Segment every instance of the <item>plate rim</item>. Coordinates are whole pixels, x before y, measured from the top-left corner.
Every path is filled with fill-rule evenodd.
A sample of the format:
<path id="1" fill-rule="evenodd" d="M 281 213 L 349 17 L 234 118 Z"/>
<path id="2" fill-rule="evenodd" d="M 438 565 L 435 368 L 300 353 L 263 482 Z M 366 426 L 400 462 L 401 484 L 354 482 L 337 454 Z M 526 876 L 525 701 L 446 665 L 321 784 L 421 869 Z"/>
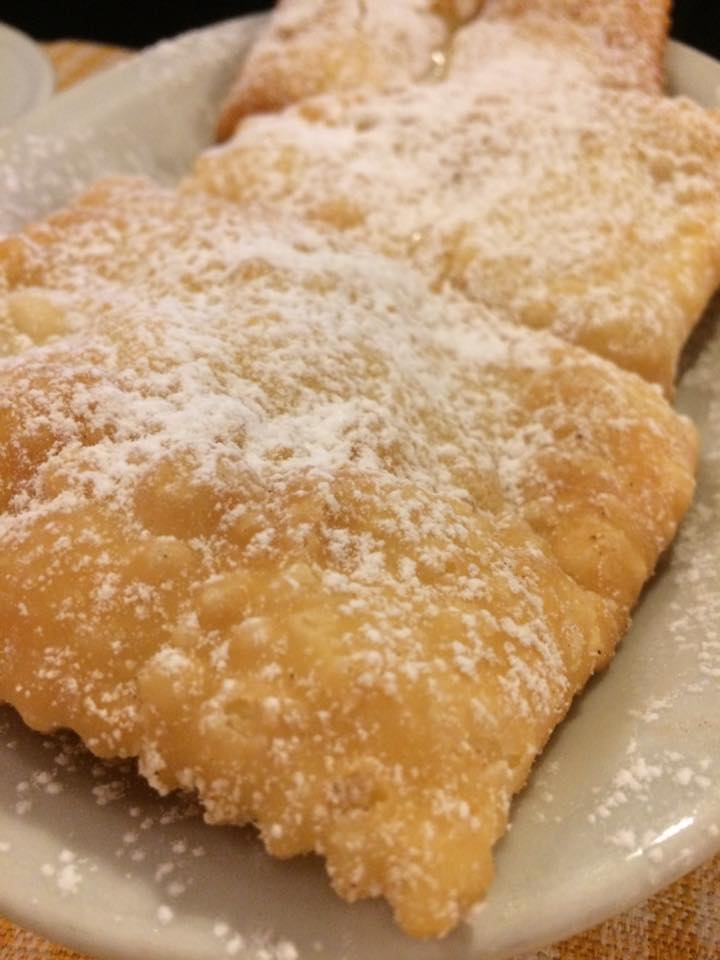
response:
<path id="1" fill-rule="evenodd" d="M 21 118 L 33 111 L 51 98 L 56 85 L 56 77 L 54 67 L 39 43 L 26 33 L 11 24 L 0 20 L 0 39 L 7 38 L 20 54 L 24 62 L 31 65 L 35 85 L 29 104 L 19 113 L 14 113 L 4 119 L 0 118 L 0 129 L 11 127 Z"/>

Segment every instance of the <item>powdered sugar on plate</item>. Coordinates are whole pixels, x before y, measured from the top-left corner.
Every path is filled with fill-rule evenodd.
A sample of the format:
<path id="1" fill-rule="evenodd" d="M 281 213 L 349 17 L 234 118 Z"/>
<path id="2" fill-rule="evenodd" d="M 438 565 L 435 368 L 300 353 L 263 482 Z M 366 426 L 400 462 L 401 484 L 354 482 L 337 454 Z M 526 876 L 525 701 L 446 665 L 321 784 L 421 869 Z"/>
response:
<path id="1" fill-rule="evenodd" d="M 44 858 L 27 865 L 35 893 L 30 899 L 31 912 L 47 898 L 57 894 L 70 912 L 110 870 L 122 877 L 122 883 L 153 904 L 155 934 L 172 925 L 198 902 L 198 864 L 206 868 L 208 850 L 197 838 L 207 833 L 212 844 L 215 832 L 202 824 L 198 807 L 191 797 L 179 795 L 163 800 L 145 787 L 130 762 L 97 761 L 72 734 L 66 733 L 50 738 L 28 732 L 9 708 L 0 708 L 0 751 L 30 762 L 30 773 L 17 781 L 3 780 L 2 809 L 6 794 L 25 797 L 26 805 L 18 815 L 24 821 L 56 821 L 57 829 L 44 848 Z M 255 960 L 293 960 L 300 955 L 288 939 L 276 939 L 266 930 L 240 934 L 231 910 L 223 918 L 219 904 L 217 913 L 208 912 L 204 937 L 218 941 L 223 955 L 251 957 Z M 83 819 L 93 820 L 93 807 L 109 811 L 101 816 L 104 834 L 101 845 L 93 830 L 84 829 Z M 0 839 L 0 861 L 15 856 L 16 846 L 12 840 Z M 127 919 L 120 910 L 113 916 L 104 918 L 119 926 Z M 57 791 L 47 789 L 55 783 Z"/>
<path id="2" fill-rule="evenodd" d="M 55 97 L 51 103 L 0 134 L 0 234 L 12 231 L 69 201 L 99 177 L 112 173 L 145 173 L 167 183 L 186 171 L 199 150 L 210 142 L 220 96 L 256 34 L 260 19 L 255 17 L 231 22 L 157 45 L 148 52 Z M 162 113 L 161 136 L 157 136 L 158 112 Z"/>

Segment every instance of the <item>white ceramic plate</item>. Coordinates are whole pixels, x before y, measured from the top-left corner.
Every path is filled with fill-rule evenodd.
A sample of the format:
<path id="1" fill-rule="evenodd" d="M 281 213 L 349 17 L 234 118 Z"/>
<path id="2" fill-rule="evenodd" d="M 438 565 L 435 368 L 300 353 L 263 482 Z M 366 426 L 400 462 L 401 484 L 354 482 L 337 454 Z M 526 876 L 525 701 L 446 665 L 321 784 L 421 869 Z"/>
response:
<path id="1" fill-rule="evenodd" d="M 8 708 L 0 712 L 0 913 L 93 956 L 123 960 L 215 960 L 230 956 L 257 960 L 467 960 L 506 957 L 565 937 L 641 900 L 720 850 L 720 713 L 716 708 L 720 669 L 720 474 L 720 360 L 720 329 L 710 316 L 688 350 L 688 366 L 679 395 L 680 407 L 696 416 L 705 440 L 698 499 L 669 558 L 645 594 L 632 629 L 608 672 L 590 685 L 539 761 L 530 786 L 514 805 L 512 830 L 497 849 L 497 878 L 484 907 L 445 942 L 415 943 L 397 932 L 383 903 L 344 904 L 331 893 L 320 861 L 310 857 L 285 863 L 267 858 L 251 830 L 206 827 L 186 801 L 158 799 L 128 768 L 96 763 L 74 743 L 32 734 Z M 54 100 L 0 138 L 0 186 L 6 199 L 1 212 L 7 229 L 47 211 L 102 173 L 144 171 L 171 180 L 209 139 L 217 98 L 254 34 L 258 20 L 232 22 L 167 44 Z M 669 53 L 672 85 L 713 106 L 720 81 L 720 63 L 675 44 Z"/>
<path id="2" fill-rule="evenodd" d="M 0 128 L 12 122 L 26 112 L 50 98 L 54 84 L 54 73 L 51 65 L 38 45 L 23 33 L 0 22 Z"/>

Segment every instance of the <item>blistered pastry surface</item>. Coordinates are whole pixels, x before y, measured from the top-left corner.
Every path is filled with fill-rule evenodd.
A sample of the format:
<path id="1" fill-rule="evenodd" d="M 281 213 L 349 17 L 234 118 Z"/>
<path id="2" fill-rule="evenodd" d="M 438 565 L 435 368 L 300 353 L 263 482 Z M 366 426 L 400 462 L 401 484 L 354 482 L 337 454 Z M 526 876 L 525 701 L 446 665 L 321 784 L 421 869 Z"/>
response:
<path id="1" fill-rule="evenodd" d="M 504 830 L 510 796 L 524 783 L 532 760 L 588 675 L 610 655 L 640 585 L 683 512 L 692 487 L 693 436 L 653 387 L 546 335 L 513 327 L 451 295 L 433 294 L 413 269 L 301 224 L 257 221 L 204 197 L 182 197 L 139 182 L 117 181 L 98 186 L 82 203 L 0 246 L 6 325 L 0 436 L 3 448 L 0 571 L 3 635 L 0 693 L 38 729 L 71 726 L 101 755 L 139 755 L 144 773 L 161 789 L 196 789 L 213 821 L 256 822 L 269 849 L 282 856 L 314 849 L 326 856 L 334 885 L 346 897 L 386 895 L 405 929 L 422 936 L 447 931 L 488 886 L 492 843 Z M 574 549 L 562 551 L 570 527 L 578 533 Z M 624 463 L 630 446 L 639 446 L 635 463 Z"/>

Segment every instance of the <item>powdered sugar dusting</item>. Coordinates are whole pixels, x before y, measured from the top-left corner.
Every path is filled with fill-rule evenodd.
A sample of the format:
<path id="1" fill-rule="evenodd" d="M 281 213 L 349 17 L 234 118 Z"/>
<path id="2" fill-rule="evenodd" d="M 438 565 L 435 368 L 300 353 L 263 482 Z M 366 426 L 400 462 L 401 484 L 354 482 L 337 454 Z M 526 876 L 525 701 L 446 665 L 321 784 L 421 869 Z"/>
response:
<path id="1" fill-rule="evenodd" d="M 585 695 L 583 706 L 589 728 L 598 729 L 609 711 L 616 710 L 613 747 L 604 751 L 604 771 L 582 767 L 581 742 L 565 745 L 566 754 L 577 748 L 576 764 L 588 779 L 583 791 L 593 798 L 584 811 L 588 827 L 599 842 L 616 851 L 630 863 L 644 861 L 653 889 L 679 875 L 717 849 L 717 725 L 711 705 L 716 695 L 718 662 L 714 626 L 719 616 L 717 551 L 720 508 L 717 483 L 720 412 L 717 366 L 720 359 L 717 310 L 712 308 L 688 354 L 689 367 L 682 379 L 678 396 L 679 407 L 695 417 L 703 434 L 698 500 L 689 511 L 673 549 L 671 560 L 651 589 L 636 615 L 637 623 L 610 669 L 611 676 Z M 553 805 L 539 802 L 544 792 L 556 798 L 573 785 L 563 774 L 565 761 L 554 763 L 552 749 L 538 772 L 534 789 L 538 798 L 532 818 L 539 824 L 554 823 Z M 614 697 L 605 684 L 615 679 Z"/>
<path id="2" fill-rule="evenodd" d="M 100 183 L 73 211 L 8 241 L 1 251 L 8 266 L 5 437 L 10 472 L 0 529 L 14 598 L 1 653 L 0 691 L 37 726 L 73 725 L 96 751 L 141 756 L 141 771 L 158 790 L 197 789 L 213 822 L 256 820 L 271 851 L 327 850 L 326 825 L 383 809 L 364 799 L 368 783 L 396 798 L 397 812 L 379 836 L 379 875 L 374 879 L 360 860 L 330 870 L 368 895 L 406 896 L 391 883 L 395 844 L 407 825 L 402 803 L 419 804 L 431 845 L 409 847 L 407 868 L 425 877 L 447 823 L 488 855 L 487 810 L 503 821 L 513 786 L 522 782 L 541 742 L 533 725 L 551 724 L 617 637 L 605 612 L 615 593 L 594 593 L 579 565 L 530 530 L 552 516 L 576 526 L 574 491 L 562 471 L 592 470 L 600 492 L 609 475 L 601 453 L 619 470 L 635 524 L 647 524 L 655 552 L 675 530 L 675 505 L 689 494 L 692 448 L 687 430 L 655 389 L 552 337 L 509 325 L 458 297 L 431 292 L 415 270 L 283 217 L 269 224 L 201 196 L 178 196 L 141 181 Z M 616 438 L 661 449 L 677 464 L 672 498 L 653 499 L 646 478 L 634 502 Z M 487 744 L 515 729 L 517 752 L 479 799 L 467 764 L 486 767 Z M 371 706 L 377 697 L 401 729 L 410 705 L 415 740 L 382 738 L 381 761 L 365 745 L 382 734 Z M 169 912 L 186 887 L 169 860 L 155 867 Z M 406 749 L 420 743 L 456 758 L 443 772 Z M 97 804 L 111 806 L 124 796 L 121 780 L 96 785 Z M 555 396 L 554 385 L 581 378 L 597 389 Z M 432 909 L 452 920 L 459 908 L 454 886 L 447 904 L 431 899 Z M 112 623 L 112 662 L 93 638 L 104 633 Z M 284 784 L 282 809 L 269 804 L 275 778 Z M 574 448 L 578 432 L 591 454 L 585 469 Z M 141 851 L 125 831 L 122 847 L 142 862 Z M 270 729 L 276 731 L 261 763 L 255 754 Z M 196 752 L 198 732 L 217 746 Z M 30 614 L 39 643 L 26 644 Z M 323 636 L 325 653 L 308 655 Z M 557 507 L 545 502 L 557 487 Z"/>
<path id="3" fill-rule="evenodd" d="M 71 912 L 73 901 L 89 897 L 96 877 L 107 873 L 106 857 L 115 845 L 113 871 L 125 864 L 123 872 L 129 889 L 143 889 L 144 907 L 150 907 L 158 932 L 183 922 L 181 913 L 198 905 L 197 864 L 205 859 L 204 849 L 196 841 L 199 834 L 206 832 L 199 818 L 199 808 L 190 798 L 182 795 L 164 800 L 153 796 L 143 785 L 130 763 L 97 762 L 74 736 L 65 733 L 50 739 L 23 729 L 6 707 L 0 710 L 1 749 L 12 752 L 17 746 L 17 738 L 8 739 L 8 730 L 17 730 L 25 754 L 35 759 L 32 776 L 15 784 L 20 793 L 33 792 L 44 811 L 35 814 L 65 823 L 64 801 L 41 789 L 42 782 L 58 782 L 63 793 L 73 798 L 73 806 L 94 805 L 98 800 L 92 789 L 97 784 L 114 784 L 115 817 L 105 816 L 100 830 L 106 844 L 99 855 L 81 824 L 92 821 L 92 811 L 86 809 L 77 819 L 74 847 L 48 844 L 46 858 L 37 864 L 37 879 L 45 891 L 55 891 Z M 262 951 L 272 960 L 292 960 L 295 946 L 286 939 L 270 937 L 265 930 L 242 936 L 227 919 L 208 922 L 208 936 L 223 942 L 221 948 L 229 957 L 243 950 Z M 13 857 L 15 843 L 0 839 L 0 857 Z M 127 925 L 127 916 L 104 917 L 106 923 Z M 236 902 L 244 896 L 241 884 L 234 894 Z"/>
<path id="4" fill-rule="evenodd" d="M 593 444 L 604 446 L 598 401 L 624 407 L 625 393 L 646 392 L 656 437 L 681 451 L 685 429 L 652 390 L 546 336 L 512 328 L 455 298 L 431 294 L 415 271 L 298 224 L 257 222 L 202 198 L 180 198 L 144 182 L 101 183 L 74 211 L 7 242 L 9 356 L 4 362 L 7 460 L 31 468 L 11 474 L 0 529 L 3 545 L 16 559 L 6 570 L 22 606 L 9 608 L 0 689 L 37 726 L 73 725 L 96 751 L 141 756 L 141 770 L 159 790 L 199 789 L 209 818 L 220 822 L 246 819 L 249 760 L 268 730 L 278 730 L 265 760 L 274 772 L 254 785 L 251 809 L 271 850 L 324 849 L 325 811 L 364 803 L 354 784 L 356 765 L 423 808 L 423 816 L 466 832 L 487 849 L 477 797 L 466 786 L 467 762 L 484 764 L 472 742 L 480 717 L 489 734 L 552 719 L 612 641 L 600 628 L 604 600 L 574 584 L 521 517 L 527 486 L 543 474 L 543 450 L 568 421 L 583 426 Z M 397 761 L 368 759 L 365 742 L 380 735 L 370 704 L 377 696 L 398 719 L 411 703 L 423 743 L 449 739 L 463 755 L 456 786 L 396 743 Z M 606 384 L 589 405 L 557 405 L 553 393 L 525 427 L 513 384 L 519 369 L 550 380 L 572 375 L 579 368 Z M 511 782 L 522 778 L 537 749 L 531 740 L 483 801 L 504 814 Z M 185 890 L 169 861 L 154 874 L 173 903 Z M 279 776 L 288 801 L 265 822 L 264 795 Z M 111 806 L 124 796 L 122 780 L 95 786 L 97 804 Z M 112 662 L 91 638 L 112 622 Z M 196 735 L 223 731 L 215 749 L 195 754 Z M 315 793 L 329 775 L 342 785 L 318 804 Z M 647 405 L 622 421 L 646 433 Z M 185 722 L 187 754 L 179 759 L 171 742 Z M 428 850 L 412 847 L 412 870 L 424 871 Z M 498 673 L 491 707 L 483 678 L 490 668 Z M 304 652 L 323 634 L 330 647 L 321 657 Z M 398 813 L 382 844 L 402 832 L 406 818 Z M 42 642 L 26 645 L 29 611 Z M 237 742 L 228 767 L 221 745 L 227 734 Z M 325 766 L 310 774 L 319 743 L 326 752 Z M 237 656 L 254 660 L 250 673 L 237 669 Z M 72 572 L 71 587 L 46 590 Z M 369 896 L 386 880 L 364 879 Z M 32 532 L 42 528 L 50 538 L 50 550 Z M 418 776 L 429 779 L 420 795 L 412 785 Z M 336 723 L 347 740 L 326 734 Z M 22 337 L 47 341 L 28 349 Z M 656 537 L 668 535 L 653 515 Z M 137 849 L 125 831 L 122 849 Z M 504 488 L 495 469 L 503 456 Z"/>
<path id="5" fill-rule="evenodd" d="M 348 89 L 359 85 L 384 88 L 433 77 L 443 70 L 446 51 L 458 22 L 472 15 L 480 5 L 478 0 L 439 4 L 429 0 L 396 0 L 392 3 L 333 0 L 320 4 L 313 0 L 296 0 L 277 6 L 257 44 L 250 53 L 225 101 L 219 125 L 222 136 L 227 136 L 243 113 L 272 109 L 324 90 Z"/>
<path id="6" fill-rule="evenodd" d="M 470 84 L 479 65 L 498 58 L 504 62 L 506 48 L 519 49 L 553 76 L 556 85 L 588 80 L 606 85 L 659 91 L 662 85 L 660 59 L 666 32 L 665 18 L 655 5 L 641 13 L 635 5 L 606 7 L 600 2 L 573 7 L 548 3 L 530 6 L 506 0 L 483 3 L 478 0 L 396 0 L 391 5 L 380 0 L 332 0 L 323 4 L 309 0 L 277 5 L 264 32 L 248 57 L 226 99 L 219 123 L 220 139 L 225 139 L 245 115 L 277 109 L 322 92 L 362 88 L 381 90 L 416 83 L 434 83 L 450 75 L 464 75 Z"/>
<path id="7" fill-rule="evenodd" d="M 21 140 L 12 140 L 8 148 L 0 153 L 0 184 L 2 188 L 3 202 L 0 214 L 0 234 L 9 233 L 31 220 L 56 209 L 76 196 L 103 172 L 141 173 L 153 169 L 147 145 L 133 138 L 129 131 L 117 130 L 104 144 L 99 144 L 96 130 L 87 129 L 63 134 L 29 134 Z"/>
<path id="8" fill-rule="evenodd" d="M 649 751 L 641 751 L 640 755 L 645 757 L 641 765 L 636 758 L 626 761 L 631 776 L 641 789 L 630 791 L 641 795 L 644 781 L 659 766 L 663 772 L 656 780 L 664 779 L 667 770 L 671 771 L 671 779 L 684 790 L 690 787 L 706 792 L 712 771 L 709 759 L 675 755 L 655 756 Z M 185 871 L 176 861 L 190 856 L 203 860 L 202 846 L 194 844 L 190 853 L 185 840 L 175 837 L 154 868 L 159 870 L 164 864 L 176 862 L 175 869 L 163 871 L 158 883 L 161 887 L 159 903 L 165 917 L 169 917 L 168 926 L 172 927 L 176 918 L 175 902 L 184 896 L 183 886 L 188 875 L 192 878 L 192 866 Z M 117 836 L 117 849 L 124 852 L 118 859 L 126 858 L 130 871 L 140 865 L 147 854 L 140 839 L 162 821 L 173 822 L 173 812 L 162 814 L 155 823 L 151 817 L 142 817 L 142 808 L 133 803 L 127 810 L 128 823 L 133 822 L 137 829 L 128 829 L 126 824 Z M 32 774 L 28 773 L 16 785 L 24 788 L 18 791 L 18 804 L 28 804 L 51 801 L 56 787 L 64 792 L 65 786 L 61 778 L 38 765 Z M 54 858 L 47 859 L 48 879 L 54 883 L 58 871 L 68 870 L 63 883 L 74 896 L 82 896 L 83 887 L 88 887 L 82 881 L 83 855 L 73 840 L 73 849 L 61 848 L 57 855 L 57 864 Z M 106 775 L 101 764 L 94 769 L 97 781 L 107 780 L 107 790 L 104 782 L 96 784 L 102 788 L 95 795 L 95 801 L 109 811 L 116 810 L 125 803 L 125 791 L 121 783 L 122 777 L 111 771 Z M 235 929 L 230 920 L 219 919 L 213 924 L 212 935 L 222 941 L 228 955 L 238 954 L 246 945 L 245 937 Z M 177 649 L 165 648 L 159 657 L 159 673 L 169 677 L 180 676 L 188 661 L 182 657 Z M 295 949 L 293 944 L 283 941 L 266 947 L 259 939 L 255 945 L 263 957 L 290 960 Z M 636 832 L 631 838 L 633 827 L 614 824 L 612 836 L 618 841 L 618 848 L 630 851 L 631 839 L 644 844 L 646 839 Z M 126 595 L 141 620 L 152 612 L 152 598 L 140 591 L 133 590 Z M 119 586 L 110 572 L 97 587 L 97 601 L 99 606 L 110 603 Z M 667 698 L 663 696 L 641 711 L 641 722 L 648 724 L 655 723 L 666 709 Z M 277 703 L 287 710 L 287 702 L 263 696 L 264 710 L 271 716 L 282 715 Z M 468 658 L 466 649 L 458 649 L 455 653 L 458 669 L 472 671 L 472 657 Z M 462 821 L 470 812 L 462 803 L 453 807 L 453 816 Z M 108 706 L 100 700 L 89 705 L 100 716 L 108 713 Z M 302 587 L 301 571 L 294 570 L 289 576 L 288 584 Z M 225 662 L 230 652 L 218 646 L 217 662 Z M 377 557 L 366 557 L 367 576 L 372 577 L 372 564 L 377 562 Z M 410 673 L 414 676 L 422 673 L 422 664 L 409 663 Z M 187 617 L 182 624 L 183 629 L 192 631 L 198 624 Z M 661 859 L 662 847 L 652 846 L 650 859 Z M 622 776 L 623 784 L 613 784 L 613 793 L 628 787 L 627 778 Z M 62 657 L 58 656 L 57 663 L 48 665 L 50 671 L 62 669 Z M 8 752 L 12 754 L 16 742 L 13 737 L 5 745 Z M 376 659 L 374 655 L 367 665 L 370 678 Z M 407 567 L 403 575 L 411 580 L 414 572 Z M 86 531 L 86 542 L 91 543 L 94 531 Z M 287 749 L 289 745 L 278 742 L 276 750 Z M 120 643 L 113 651 L 116 655 L 124 649 Z M 518 642 L 522 643 L 523 631 L 516 632 Z M 268 545 L 258 541 L 258 549 L 263 550 Z M 282 838 L 282 829 L 273 837 L 278 840 Z M 342 552 L 343 544 L 337 543 L 334 548 Z M 267 676 L 272 677 L 271 668 L 276 665 L 269 665 Z M 103 421 L 92 424 L 102 429 Z M 75 860 L 67 860 L 68 854 L 74 855 Z M 105 562 L 99 554 L 100 567 Z M 61 768 L 69 764 L 57 763 Z M 30 805 L 25 812 L 33 812 Z M 60 861 L 61 854 L 67 862 Z M 262 624 L 254 624 L 259 630 Z M 25 617 L 29 612 L 26 605 Z"/>
<path id="9" fill-rule="evenodd" d="M 463 73 L 442 83 L 413 87 L 382 96 L 363 91 L 319 97 L 275 115 L 247 117 L 231 142 L 201 157 L 187 189 L 205 189 L 250 207 L 279 207 L 315 222 L 328 223 L 388 254 L 414 260 L 440 286 L 451 286 L 515 322 L 547 328 L 669 388 L 683 341 L 720 278 L 684 237 L 695 223 L 714 265 L 720 249 L 720 214 L 717 158 L 720 153 L 720 129 L 715 119 L 688 101 L 604 89 L 591 82 L 558 82 L 553 59 L 536 61 L 525 49 L 499 42 L 497 57 L 478 57 L 469 82 Z"/>

